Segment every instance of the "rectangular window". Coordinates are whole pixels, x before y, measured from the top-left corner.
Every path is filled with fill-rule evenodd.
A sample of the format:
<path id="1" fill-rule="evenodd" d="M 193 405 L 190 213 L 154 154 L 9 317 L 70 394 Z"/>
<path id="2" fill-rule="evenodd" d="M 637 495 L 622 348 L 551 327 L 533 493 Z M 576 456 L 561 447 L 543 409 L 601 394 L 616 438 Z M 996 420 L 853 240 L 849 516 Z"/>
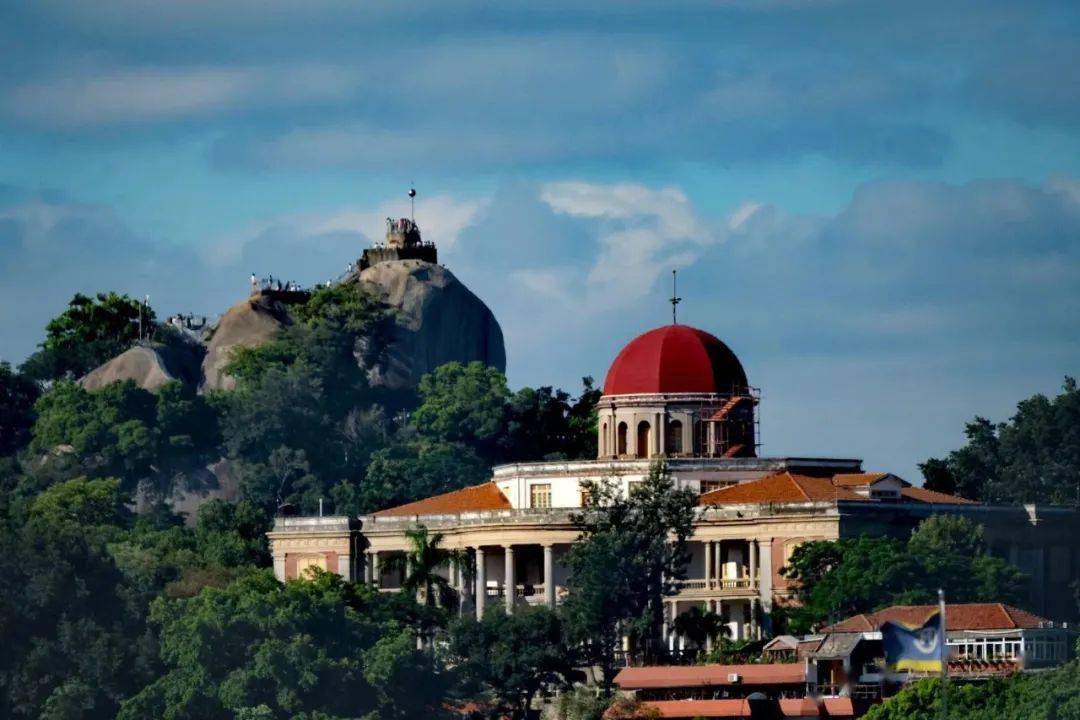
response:
<path id="1" fill-rule="evenodd" d="M 725 483 L 717 480 L 702 480 L 700 483 L 700 489 L 701 495 L 724 487 Z"/>
<path id="2" fill-rule="evenodd" d="M 585 487 L 580 487 L 580 503 L 581 507 L 588 507 L 591 501 L 592 495 L 591 491 Z"/>
<path id="3" fill-rule="evenodd" d="M 551 508 L 551 484 L 534 484 L 530 486 L 530 508 Z"/>

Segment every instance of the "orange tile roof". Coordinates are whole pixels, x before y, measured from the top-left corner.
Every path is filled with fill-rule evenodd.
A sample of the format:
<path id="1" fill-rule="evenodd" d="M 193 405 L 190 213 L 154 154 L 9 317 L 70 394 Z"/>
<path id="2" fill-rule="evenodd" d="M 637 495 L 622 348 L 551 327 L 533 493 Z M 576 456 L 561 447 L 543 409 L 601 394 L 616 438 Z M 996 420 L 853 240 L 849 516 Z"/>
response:
<path id="1" fill-rule="evenodd" d="M 867 486 L 887 476 L 888 473 L 846 473 L 833 475 L 832 484 L 842 487 L 862 487 Z"/>
<path id="2" fill-rule="evenodd" d="M 904 498 L 918 502 L 937 504 L 961 504 L 978 505 L 978 502 L 957 496 L 912 486 L 901 488 L 901 494 Z"/>
<path id="3" fill-rule="evenodd" d="M 494 482 L 487 482 L 482 484 L 442 494 L 374 513 L 376 517 L 451 514 L 474 511 L 511 509 L 511 503 Z"/>
<path id="4" fill-rule="evenodd" d="M 855 501 L 868 501 L 868 499 L 848 489 L 836 486 L 828 479 L 793 474 L 789 472 L 783 472 L 752 481 L 718 489 L 699 496 L 699 504 L 707 505 L 771 503 L 799 503 L 815 501 L 850 500 Z"/>
<path id="5" fill-rule="evenodd" d="M 663 718 L 751 718 L 750 703 L 745 699 L 720 699 L 718 700 L 684 700 L 650 701 L 645 704 L 656 709 Z M 786 718 L 818 718 L 822 714 L 816 702 L 809 698 L 779 700 L 781 715 Z M 827 716 L 831 718 L 854 718 L 853 704 L 850 698 L 826 698 L 822 700 Z"/>
<path id="6" fill-rule="evenodd" d="M 1035 628 L 1048 621 L 1032 613 L 1001 603 L 972 603 L 946 605 L 946 625 L 948 630 L 1003 630 Z M 898 622 L 910 625 L 919 625 L 938 609 L 938 605 L 917 605 L 913 606 L 892 606 L 874 613 L 856 615 L 826 628 L 821 632 L 868 632 L 876 630 L 886 621 Z"/>
<path id="7" fill-rule="evenodd" d="M 613 681 L 623 690 L 633 690 L 649 688 L 675 688 L 730 685 L 729 674 L 740 674 L 739 685 L 801 684 L 805 682 L 805 670 L 801 664 L 783 663 L 763 664 L 683 666 L 660 666 L 628 667 L 621 670 Z"/>

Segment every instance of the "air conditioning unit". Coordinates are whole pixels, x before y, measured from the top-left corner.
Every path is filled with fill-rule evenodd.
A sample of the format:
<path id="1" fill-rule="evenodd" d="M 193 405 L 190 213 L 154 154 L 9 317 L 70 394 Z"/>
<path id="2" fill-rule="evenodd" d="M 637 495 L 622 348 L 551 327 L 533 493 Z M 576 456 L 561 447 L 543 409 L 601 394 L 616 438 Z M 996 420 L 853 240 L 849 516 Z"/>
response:
<path id="1" fill-rule="evenodd" d="M 741 674 L 737 673 L 728 673 L 728 683 L 740 683 L 742 679 Z"/>

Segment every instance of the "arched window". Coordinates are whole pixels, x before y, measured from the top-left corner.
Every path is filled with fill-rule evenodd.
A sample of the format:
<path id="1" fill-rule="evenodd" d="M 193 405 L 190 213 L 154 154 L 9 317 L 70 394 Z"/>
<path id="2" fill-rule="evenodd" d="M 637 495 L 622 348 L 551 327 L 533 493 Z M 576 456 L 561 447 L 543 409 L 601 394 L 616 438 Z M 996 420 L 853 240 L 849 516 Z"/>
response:
<path id="1" fill-rule="evenodd" d="M 640 421 L 637 427 L 637 434 L 636 455 L 640 458 L 646 458 L 650 456 L 650 424 L 646 421 Z"/>
<path id="2" fill-rule="evenodd" d="M 617 427 L 617 455 L 622 456 L 627 455 L 627 438 L 628 428 L 626 422 L 620 422 Z"/>
<path id="3" fill-rule="evenodd" d="M 677 420 L 672 420 L 667 424 L 665 442 L 666 446 L 665 450 L 668 455 L 678 455 L 683 453 L 683 426 L 681 421 Z"/>

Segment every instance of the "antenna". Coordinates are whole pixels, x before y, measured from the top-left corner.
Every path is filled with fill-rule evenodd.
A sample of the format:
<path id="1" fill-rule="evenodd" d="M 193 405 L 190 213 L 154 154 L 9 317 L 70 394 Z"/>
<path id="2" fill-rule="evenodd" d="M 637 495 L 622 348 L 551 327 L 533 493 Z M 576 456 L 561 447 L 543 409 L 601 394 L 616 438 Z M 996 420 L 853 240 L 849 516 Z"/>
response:
<path id="1" fill-rule="evenodd" d="M 672 324 L 677 324 L 677 306 L 682 300 L 682 298 L 677 296 L 677 270 L 673 269 L 672 272 L 673 294 L 669 301 L 672 306 Z"/>
<path id="2" fill-rule="evenodd" d="M 411 182 L 410 184 L 411 186 L 408 194 L 410 198 L 411 214 L 410 220 L 415 224 L 415 203 L 416 191 Z"/>

